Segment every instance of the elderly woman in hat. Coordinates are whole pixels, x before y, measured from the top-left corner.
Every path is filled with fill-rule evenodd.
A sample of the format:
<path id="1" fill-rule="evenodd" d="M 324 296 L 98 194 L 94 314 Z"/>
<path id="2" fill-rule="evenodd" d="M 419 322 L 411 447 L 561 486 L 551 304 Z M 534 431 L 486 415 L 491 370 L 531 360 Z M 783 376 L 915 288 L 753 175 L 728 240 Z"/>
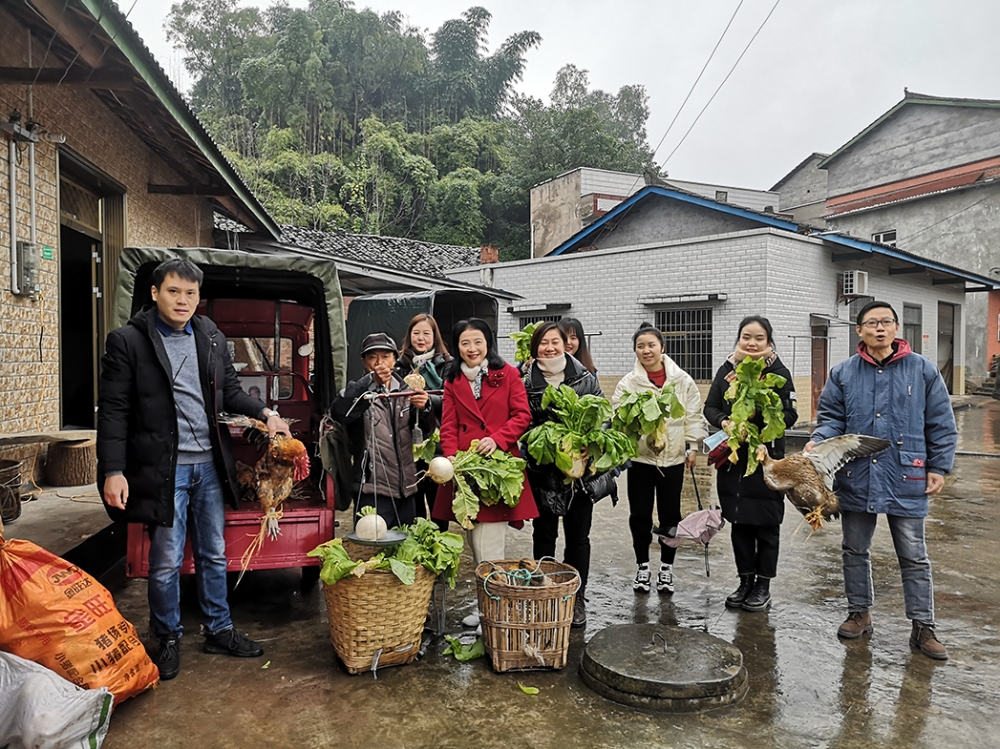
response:
<path id="1" fill-rule="evenodd" d="M 367 373 L 363 376 L 349 383 L 334 401 L 330 409 L 331 417 L 347 427 L 353 456 L 352 492 L 356 498 L 356 512 L 367 506 L 374 506 L 389 527 L 407 525 L 414 520 L 417 483 L 412 446 L 413 427 L 418 423 L 425 434 L 436 428 L 435 417 L 427 393 L 421 390 L 412 391 L 394 370 L 398 354 L 394 340 L 385 333 L 374 333 L 363 339 L 361 354 Z"/>

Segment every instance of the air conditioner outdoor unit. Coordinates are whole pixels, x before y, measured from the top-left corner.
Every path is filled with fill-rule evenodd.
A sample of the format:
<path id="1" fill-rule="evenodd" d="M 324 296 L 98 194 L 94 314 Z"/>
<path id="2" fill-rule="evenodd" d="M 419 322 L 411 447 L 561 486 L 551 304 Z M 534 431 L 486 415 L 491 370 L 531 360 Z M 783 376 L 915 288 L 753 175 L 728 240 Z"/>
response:
<path id="1" fill-rule="evenodd" d="M 865 296 L 868 292 L 868 273 L 864 271 L 855 270 L 851 271 L 847 271 L 841 274 L 841 290 L 842 296 L 847 297 Z"/>

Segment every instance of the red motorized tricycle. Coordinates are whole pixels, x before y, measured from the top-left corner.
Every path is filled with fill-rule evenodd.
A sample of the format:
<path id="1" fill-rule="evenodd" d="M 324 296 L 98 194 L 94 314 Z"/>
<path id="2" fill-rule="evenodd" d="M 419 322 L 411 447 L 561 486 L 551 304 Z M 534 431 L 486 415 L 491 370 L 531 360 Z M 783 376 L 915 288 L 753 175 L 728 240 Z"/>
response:
<path id="1" fill-rule="evenodd" d="M 115 305 L 115 323 L 121 324 L 143 305 L 150 303 L 151 272 L 160 261 L 179 256 L 194 261 L 205 273 L 198 313 L 212 319 L 228 339 L 231 356 L 243 389 L 291 423 L 292 434 L 306 445 L 311 455 L 310 477 L 296 485 L 293 495 L 283 502 L 279 536 L 261 539 L 252 555 L 247 554 L 248 546 L 261 536 L 262 511 L 256 502 L 241 501 L 239 510 L 227 507 L 225 533 L 229 571 L 302 567 L 307 581 L 317 579 L 319 560 L 306 554 L 335 535 L 334 481 L 321 464 L 319 449 L 323 416 L 344 376 L 346 352 L 341 294 L 334 262 L 291 255 L 265 255 L 226 250 L 126 248 L 122 253 Z M 149 537 L 142 525 L 129 524 L 125 574 L 131 577 L 147 577 Z M 230 427 L 235 459 L 251 467 L 260 458 L 258 450 L 244 438 L 242 425 Z M 182 573 L 194 573 L 190 547 L 186 550 Z"/>

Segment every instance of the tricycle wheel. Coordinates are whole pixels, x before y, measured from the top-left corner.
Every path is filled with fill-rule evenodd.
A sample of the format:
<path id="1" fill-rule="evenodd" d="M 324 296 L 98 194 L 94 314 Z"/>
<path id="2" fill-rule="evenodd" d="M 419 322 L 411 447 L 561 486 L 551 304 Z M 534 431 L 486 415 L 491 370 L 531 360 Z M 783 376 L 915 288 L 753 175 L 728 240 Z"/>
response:
<path id="1" fill-rule="evenodd" d="M 304 594 L 310 592 L 316 585 L 319 580 L 321 567 L 317 566 L 306 566 L 302 568 L 301 592 Z"/>

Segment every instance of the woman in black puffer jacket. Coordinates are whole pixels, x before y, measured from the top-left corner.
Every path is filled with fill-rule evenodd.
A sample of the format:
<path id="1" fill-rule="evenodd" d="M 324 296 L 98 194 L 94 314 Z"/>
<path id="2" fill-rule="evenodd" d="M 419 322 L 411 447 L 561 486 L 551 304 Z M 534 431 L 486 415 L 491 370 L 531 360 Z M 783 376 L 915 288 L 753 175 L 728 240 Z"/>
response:
<path id="1" fill-rule="evenodd" d="M 731 538 L 740 584 L 738 589 L 726 599 L 726 607 L 762 612 L 770 603 L 769 581 L 776 576 L 780 531 L 784 510 L 784 494 L 766 487 L 761 466 L 749 477 L 744 476 L 747 468 L 747 449 L 745 445 L 738 450 L 738 463 L 724 462 L 717 472 L 717 489 L 724 518 L 731 523 Z M 747 357 L 766 360 L 765 374 L 774 373 L 787 379 L 785 385 L 777 389 L 781 402 L 785 424 L 790 428 L 797 420 L 796 398 L 792 376 L 774 352 L 772 327 L 767 319 L 759 316 L 750 316 L 741 321 L 735 350 L 717 371 L 705 402 L 704 416 L 715 428 L 728 429 L 733 405 L 723 397 L 735 375 L 735 367 Z M 767 445 L 772 458 L 779 459 L 785 457 L 785 440 L 781 438 Z M 762 415 L 757 414 L 750 420 L 760 428 L 764 426 Z"/>
<path id="2" fill-rule="evenodd" d="M 586 624 L 585 592 L 590 562 L 590 534 L 594 497 L 606 496 L 614 486 L 614 478 L 610 473 L 566 483 L 566 476 L 553 465 L 539 465 L 528 455 L 527 477 L 539 511 L 539 517 L 533 520 L 533 552 L 535 559 L 555 554 L 561 516 L 566 537 L 565 562 L 577 569 L 581 577 L 581 587 L 577 594 L 572 623 L 575 628 Z M 573 357 L 565 353 L 566 335 L 555 322 L 540 324 L 533 334 L 530 347 L 533 362 L 523 377 L 532 416 L 531 429 L 553 419 L 553 413 L 540 405 L 547 385 L 571 387 L 579 396 L 590 395 L 603 396 L 598 380 Z"/>

